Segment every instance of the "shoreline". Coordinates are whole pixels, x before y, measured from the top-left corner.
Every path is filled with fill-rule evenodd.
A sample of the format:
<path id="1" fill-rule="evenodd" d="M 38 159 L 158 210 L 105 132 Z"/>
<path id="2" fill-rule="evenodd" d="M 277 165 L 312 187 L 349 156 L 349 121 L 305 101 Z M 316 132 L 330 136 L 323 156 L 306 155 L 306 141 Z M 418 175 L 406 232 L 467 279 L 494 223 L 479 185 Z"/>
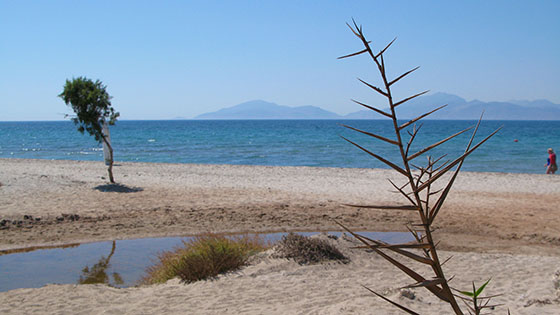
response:
<path id="1" fill-rule="evenodd" d="M 211 166 L 254 167 L 289 168 L 300 168 L 323 169 L 337 169 L 360 170 L 371 170 L 394 171 L 389 168 L 375 168 L 353 167 L 322 166 L 292 165 L 278 165 L 256 164 L 227 164 L 195 163 L 160 162 L 132 161 L 115 161 L 113 166 L 122 166 L 122 164 L 139 164 L 137 165 L 145 164 L 149 165 L 151 164 L 158 165 L 156 164 L 179 166 L 185 165 L 186 166 Z M 0 162 L 4 160 L 36 161 L 67 162 L 101 163 L 104 161 L 98 160 L 62 159 L 32 158 L 10 158 L 0 157 Z M 538 173 L 523 173 L 513 172 L 491 171 L 461 171 L 460 174 L 466 173 L 479 174 L 497 174 L 528 175 L 550 175 L 545 173 L 546 168 L 543 168 L 543 171 Z"/>

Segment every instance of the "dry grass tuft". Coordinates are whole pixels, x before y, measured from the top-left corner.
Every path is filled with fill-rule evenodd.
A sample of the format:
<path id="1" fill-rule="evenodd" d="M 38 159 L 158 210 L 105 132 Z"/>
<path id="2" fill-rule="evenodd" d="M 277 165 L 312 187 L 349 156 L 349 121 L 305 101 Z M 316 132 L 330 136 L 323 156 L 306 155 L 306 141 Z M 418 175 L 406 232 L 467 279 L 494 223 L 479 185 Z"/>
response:
<path id="1" fill-rule="evenodd" d="M 207 234 L 193 238 L 191 241 L 184 241 L 183 246 L 171 251 L 161 253 L 158 258 L 159 262 L 147 269 L 147 274 L 141 282 L 147 284 L 163 283 L 178 276 L 183 282 L 188 283 L 216 277 L 217 275 L 237 270 L 247 264 L 248 259 L 253 255 L 266 249 L 267 247 L 264 241 L 257 236 L 250 237 L 246 236 L 234 238 L 229 238 L 223 235 Z"/>
<path id="2" fill-rule="evenodd" d="M 339 261 L 343 263 L 349 262 L 349 259 L 345 256 L 335 247 L 328 242 L 322 239 L 306 237 L 295 233 L 290 233 L 287 235 L 282 237 L 276 248 L 278 257 L 293 259 L 299 264 L 308 264 L 319 263 L 324 261 L 333 260 Z"/>

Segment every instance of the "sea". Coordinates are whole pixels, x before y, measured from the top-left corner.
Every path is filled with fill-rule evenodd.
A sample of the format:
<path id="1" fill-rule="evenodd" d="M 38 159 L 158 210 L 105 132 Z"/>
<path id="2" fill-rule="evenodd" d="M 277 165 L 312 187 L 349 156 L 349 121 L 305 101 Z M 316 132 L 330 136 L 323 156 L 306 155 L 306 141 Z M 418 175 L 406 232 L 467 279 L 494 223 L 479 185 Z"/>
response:
<path id="1" fill-rule="evenodd" d="M 387 166 L 342 138 L 342 136 L 389 160 L 398 162 L 400 158 L 398 147 L 344 127 L 345 125 L 394 139 L 393 125 L 391 120 L 186 120 L 131 121 L 123 120 L 110 127 L 115 162 L 136 162 L 216 164 L 363 168 L 388 168 Z M 478 172 L 544 173 L 548 147 L 560 150 L 560 121 L 492 121 L 482 121 L 474 141 L 478 142 L 498 128 L 503 128 L 467 158 L 462 170 Z M 91 135 L 79 133 L 71 121 L 49 121 L 45 122 L 0 122 L 0 158 L 103 161 L 102 147 Z M 409 150 L 410 154 L 435 143 L 467 127 L 476 125 L 476 121 L 449 120 L 426 120 L 422 124 L 418 133 Z M 445 154 L 441 161 L 454 160 L 462 154 L 471 136 L 471 130 L 443 144 L 412 161 L 416 166 L 426 165 L 427 155 L 437 158 Z M 413 131 L 411 126 L 403 131 L 403 138 L 406 142 L 410 137 L 407 131 Z"/>

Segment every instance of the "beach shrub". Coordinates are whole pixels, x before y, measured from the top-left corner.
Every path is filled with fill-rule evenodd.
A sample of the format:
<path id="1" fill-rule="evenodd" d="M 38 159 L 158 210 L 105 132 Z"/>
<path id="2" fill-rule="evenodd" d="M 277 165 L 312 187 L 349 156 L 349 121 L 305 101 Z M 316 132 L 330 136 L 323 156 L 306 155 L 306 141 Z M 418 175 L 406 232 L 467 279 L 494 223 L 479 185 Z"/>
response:
<path id="1" fill-rule="evenodd" d="M 246 264 L 251 256 L 266 249 L 267 245 L 259 236 L 227 237 L 222 235 L 210 234 L 195 237 L 189 241 L 183 241 L 183 245 L 174 250 L 161 253 L 158 257 L 158 262 L 147 269 L 147 274 L 141 282 L 147 284 L 163 283 L 172 278 L 179 277 L 184 283 L 190 283 L 195 281 L 213 278 L 220 274 L 237 270 Z"/>
<path id="2" fill-rule="evenodd" d="M 334 246 L 325 240 L 317 238 L 310 238 L 294 233 L 290 233 L 287 235 L 283 236 L 281 240 L 276 247 L 277 252 L 276 256 L 284 258 L 292 259 L 301 265 L 306 264 L 319 263 L 324 261 L 333 260 L 339 261 L 345 263 L 350 260 L 345 256 Z"/>

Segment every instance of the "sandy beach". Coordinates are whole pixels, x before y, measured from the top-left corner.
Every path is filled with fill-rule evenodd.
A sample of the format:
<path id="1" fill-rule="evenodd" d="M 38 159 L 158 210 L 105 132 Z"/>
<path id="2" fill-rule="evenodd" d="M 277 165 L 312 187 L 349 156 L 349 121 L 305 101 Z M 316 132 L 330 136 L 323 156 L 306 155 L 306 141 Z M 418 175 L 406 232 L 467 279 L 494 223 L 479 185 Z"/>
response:
<path id="1" fill-rule="evenodd" d="M 386 212 L 346 207 L 342 204 L 378 204 L 405 203 L 401 196 L 393 193 L 387 179 L 401 181 L 400 176 L 391 170 L 366 169 L 134 163 L 117 163 L 114 170 L 116 181 L 122 186 L 107 186 L 105 166 L 101 162 L 0 159 L 0 250 L 7 251 L 30 247 L 130 238 L 191 235 L 204 232 L 279 231 L 318 231 L 339 230 L 332 219 L 336 219 L 357 230 L 380 231 L 405 231 L 404 224 L 416 217 L 397 212 Z M 375 287 L 420 312 L 448 314 L 449 310 L 420 289 L 412 290 L 416 298 L 406 298 L 398 288 L 411 283 L 397 270 L 374 255 L 348 250 L 354 260 L 348 265 L 333 264 L 302 267 L 290 261 L 269 258 L 264 254 L 252 265 L 237 273 L 186 286 L 173 280 L 163 285 L 121 289 L 98 285 L 51 285 L 38 289 L 22 289 L 0 293 L 0 313 L 78 313 L 79 308 L 84 313 L 193 313 L 208 314 L 241 313 L 267 314 L 298 313 L 323 314 L 358 313 L 399 314 L 390 305 L 369 295 L 359 284 Z M 459 287 L 493 278 L 490 294 L 505 293 L 495 301 L 509 306 L 514 314 L 557 314 L 560 310 L 558 274 L 560 270 L 560 208 L 560 177 L 533 174 L 479 173 L 462 172 L 435 224 L 436 232 L 444 256 L 456 255 L 446 266 L 449 274 L 457 274 Z M 348 240 L 337 240 L 344 249 Z"/>

